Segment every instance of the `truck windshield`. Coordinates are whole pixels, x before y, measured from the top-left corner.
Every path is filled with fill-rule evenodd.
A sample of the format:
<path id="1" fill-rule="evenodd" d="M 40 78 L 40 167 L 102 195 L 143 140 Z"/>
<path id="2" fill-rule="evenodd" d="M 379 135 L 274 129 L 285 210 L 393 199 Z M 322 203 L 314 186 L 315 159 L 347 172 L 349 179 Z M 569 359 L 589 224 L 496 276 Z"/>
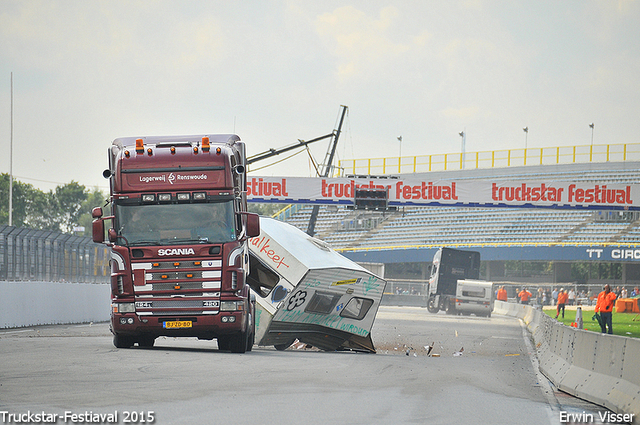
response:
<path id="1" fill-rule="evenodd" d="M 221 243 L 236 240 L 236 231 L 234 223 L 233 200 L 224 202 L 188 204 L 116 205 L 116 228 L 119 237 L 123 238 L 128 245 L 156 245 L 202 243 Z"/>

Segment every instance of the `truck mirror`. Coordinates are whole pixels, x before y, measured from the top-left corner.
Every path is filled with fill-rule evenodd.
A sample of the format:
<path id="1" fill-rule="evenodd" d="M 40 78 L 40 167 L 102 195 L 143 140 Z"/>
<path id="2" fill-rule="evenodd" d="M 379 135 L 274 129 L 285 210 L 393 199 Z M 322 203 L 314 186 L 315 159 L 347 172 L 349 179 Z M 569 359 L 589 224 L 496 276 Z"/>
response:
<path id="1" fill-rule="evenodd" d="M 92 222 L 92 233 L 93 241 L 96 243 L 103 243 L 104 241 L 104 221 L 98 218 Z M 92 216 L 96 209 L 96 208 L 95 207 L 93 212 L 92 210 Z M 100 209 L 99 206 L 97 209 Z"/>
<path id="2" fill-rule="evenodd" d="M 260 235 L 260 226 L 259 215 L 254 213 L 245 213 L 247 218 L 246 223 L 246 231 L 247 237 L 255 237 Z"/>
<path id="3" fill-rule="evenodd" d="M 110 228 L 107 232 L 109 242 L 114 243 L 116 242 L 117 238 L 117 234 L 114 228 Z"/>
<path id="4" fill-rule="evenodd" d="M 92 209 L 91 214 L 94 219 L 102 218 L 103 212 L 101 207 L 96 207 Z"/>

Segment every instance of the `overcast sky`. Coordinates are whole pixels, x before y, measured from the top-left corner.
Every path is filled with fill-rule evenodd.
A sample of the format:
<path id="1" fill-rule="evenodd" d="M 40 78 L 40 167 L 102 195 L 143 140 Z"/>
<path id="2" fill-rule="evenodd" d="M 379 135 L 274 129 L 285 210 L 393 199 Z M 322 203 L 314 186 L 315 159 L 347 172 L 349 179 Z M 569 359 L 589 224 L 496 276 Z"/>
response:
<path id="1" fill-rule="evenodd" d="M 640 143 L 640 2 L 632 0 L 492 1 L 475 0 L 251 1 L 184 1 L 0 0 L 0 172 L 9 172 L 10 128 L 10 76 L 13 71 L 13 173 L 18 179 L 45 190 L 74 180 L 89 187 L 108 187 L 100 172 L 107 167 L 107 149 L 116 137 L 179 134 L 236 133 L 246 142 L 249 155 L 327 134 L 336 128 L 341 104 L 350 107 L 338 150 L 339 159 L 399 156 L 398 136 L 403 136 L 402 156 L 460 152 L 460 131 L 466 130 L 466 151 L 480 151 L 524 147 L 524 126 L 529 127 L 528 147 L 585 145 L 591 142 L 589 123 L 594 122 L 594 144 Z M 257 175 L 310 176 L 309 161 L 305 152 L 277 166 L 257 171 Z M 321 161 L 328 145 L 321 141 L 313 149 L 314 156 Z"/>

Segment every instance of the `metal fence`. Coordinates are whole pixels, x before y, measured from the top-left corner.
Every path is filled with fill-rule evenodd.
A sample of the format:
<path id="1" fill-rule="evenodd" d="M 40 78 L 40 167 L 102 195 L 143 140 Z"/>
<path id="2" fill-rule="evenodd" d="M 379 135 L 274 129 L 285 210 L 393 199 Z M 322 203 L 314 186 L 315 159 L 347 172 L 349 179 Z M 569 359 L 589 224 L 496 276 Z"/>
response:
<path id="1" fill-rule="evenodd" d="M 0 280 L 7 281 L 56 281 L 90 283 L 107 283 L 109 279 L 109 249 L 102 245 L 94 243 L 90 238 L 71 235 L 53 231 L 38 230 L 12 226 L 0 225 Z"/>
<path id="2" fill-rule="evenodd" d="M 557 147 L 514 149 L 491 151 L 439 154 L 399 157 L 355 159 L 340 160 L 338 168 L 341 174 L 348 175 L 381 175 L 455 170 L 538 165 L 620 161 L 640 161 L 640 143 L 627 144 L 588 145 Z"/>

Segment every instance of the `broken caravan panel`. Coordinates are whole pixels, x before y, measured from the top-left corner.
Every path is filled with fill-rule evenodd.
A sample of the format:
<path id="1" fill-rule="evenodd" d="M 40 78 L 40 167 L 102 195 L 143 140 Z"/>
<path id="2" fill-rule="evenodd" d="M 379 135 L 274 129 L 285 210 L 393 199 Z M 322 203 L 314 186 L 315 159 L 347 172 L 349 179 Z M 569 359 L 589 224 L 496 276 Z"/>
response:
<path id="1" fill-rule="evenodd" d="M 102 217 L 102 208 L 92 210 L 94 242 L 103 242 L 111 247 L 111 287 L 112 295 L 111 327 L 115 347 L 152 346 L 158 336 L 180 336 L 207 339 L 217 338 L 219 347 L 236 352 L 251 350 L 254 334 L 254 307 L 246 281 L 248 270 L 248 238 L 259 234 L 258 215 L 247 213 L 246 200 L 245 146 L 237 135 L 196 135 L 115 139 L 109 151 L 109 169 L 102 173 L 110 182 L 112 217 Z M 104 220 L 111 220 L 112 226 L 108 232 L 108 240 L 104 240 Z"/>
<path id="2" fill-rule="evenodd" d="M 273 345 L 278 349 L 284 349 L 297 340 L 327 351 L 349 349 L 370 352 L 376 352 L 370 334 L 386 284 L 384 280 L 329 248 L 327 244 L 310 236 L 293 226 L 270 218 L 260 217 L 261 236 L 252 238 L 249 243 L 251 270 L 248 283 L 256 294 L 256 344 L 263 346 Z"/>

